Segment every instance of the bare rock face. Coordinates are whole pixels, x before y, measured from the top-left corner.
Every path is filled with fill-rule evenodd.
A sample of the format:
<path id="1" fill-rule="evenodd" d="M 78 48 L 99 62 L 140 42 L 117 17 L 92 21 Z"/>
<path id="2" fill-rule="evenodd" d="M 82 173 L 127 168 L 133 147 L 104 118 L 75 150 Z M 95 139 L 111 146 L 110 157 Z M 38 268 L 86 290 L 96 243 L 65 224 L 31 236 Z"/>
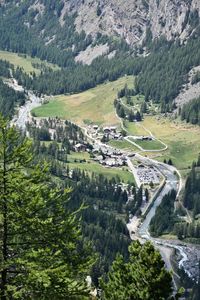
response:
<path id="1" fill-rule="evenodd" d="M 70 14 L 76 16 L 75 23 L 76 27 L 76 31 L 80 32 L 83 30 L 86 34 L 94 37 L 99 33 L 117 38 L 122 38 L 131 46 L 142 44 L 146 37 L 147 32 L 152 34 L 153 39 L 163 36 L 170 40 L 174 39 L 178 37 L 184 42 L 193 33 L 199 24 L 200 8 L 200 0 L 59 0 L 59 3 L 63 5 L 60 15 L 58 16 L 60 25 L 62 28 L 65 23 L 65 16 Z M 31 0 L 30 5 L 31 9 L 37 9 L 41 15 L 45 8 L 45 1 L 41 0 Z M 24 1 L 22 0 L 13 0 L 13 5 L 18 5 Z M 6 5 L 6 3 L 11 3 L 4 0 L 0 0 L 0 5 Z M 52 8 L 56 2 L 57 4 L 57 0 L 52 0 Z"/>
<path id="2" fill-rule="evenodd" d="M 98 32 L 111 36 L 117 36 L 125 39 L 128 44 L 132 45 L 137 44 L 141 44 L 145 38 L 147 29 L 151 29 L 153 38 L 157 38 L 163 35 L 169 40 L 179 37 L 183 40 L 188 38 L 195 28 L 195 18 L 199 18 L 200 12 L 200 0 L 115 0 L 62 0 L 66 3 L 65 8 L 65 13 L 77 13 L 76 24 L 76 29 L 79 33 L 82 29 L 88 34 L 95 36 Z"/>

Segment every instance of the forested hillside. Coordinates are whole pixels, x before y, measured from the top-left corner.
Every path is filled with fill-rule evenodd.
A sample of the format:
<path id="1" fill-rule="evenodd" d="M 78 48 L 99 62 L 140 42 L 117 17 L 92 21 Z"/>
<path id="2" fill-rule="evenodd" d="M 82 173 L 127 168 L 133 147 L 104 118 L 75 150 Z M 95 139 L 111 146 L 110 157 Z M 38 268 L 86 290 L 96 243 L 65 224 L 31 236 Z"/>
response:
<path id="1" fill-rule="evenodd" d="M 184 105 L 180 111 L 180 115 L 182 120 L 184 120 L 188 123 L 190 123 L 196 125 L 200 125 L 200 98 L 199 98 L 191 100 L 189 103 L 188 103 Z"/>
<path id="2" fill-rule="evenodd" d="M 192 219 L 192 223 L 188 224 L 183 222 L 184 223 L 177 224 L 175 229 L 177 234 L 180 239 L 187 238 L 187 239 L 192 241 L 194 238 L 199 244 L 200 234 L 200 156 L 197 162 L 193 164 L 192 169 L 187 179 L 183 198 L 183 203 L 186 208 L 191 212 Z"/>

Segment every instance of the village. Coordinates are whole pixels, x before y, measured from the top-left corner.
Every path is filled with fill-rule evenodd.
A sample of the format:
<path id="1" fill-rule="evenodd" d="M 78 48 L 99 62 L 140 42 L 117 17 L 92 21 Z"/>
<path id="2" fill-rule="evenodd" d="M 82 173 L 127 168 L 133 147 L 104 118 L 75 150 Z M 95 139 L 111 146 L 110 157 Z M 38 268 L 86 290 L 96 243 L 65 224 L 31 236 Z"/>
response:
<path id="1" fill-rule="evenodd" d="M 121 168 L 125 166 L 128 166 L 134 177 L 136 181 L 138 186 L 144 185 L 151 186 L 157 186 L 160 184 L 162 177 L 159 171 L 154 167 L 141 164 L 132 163 L 136 154 L 131 151 L 117 149 L 105 143 L 111 139 L 122 140 L 123 136 L 116 126 L 111 126 L 103 127 L 96 125 L 88 125 L 84 134 L 79 126 L 76 136 L 76 139 L 68 139 L 74 152 L 87 152 L 90 154 L 90 158 L 94 161 L 97 162 L 103 166 L 109 168 Z M 27 124 L 29 127 L 33 126 L 37 128 L 47 130 L 49 135 L 49 139 L 53 141 L 57 136 L 62 127 L 64 128 L 70 124 L 74 124 L 67 121 L 60 120 L 59 118 L 38 119 L 31 117 Z"/>
<path id="2" fill-rule="evenodd" d="M 123 139 L 123 135 L 122 135 L 121 131 L 118 130 L 117 126 L 109 126 L 103 127 L 96 125 L 91 125 L 87 126 L 87 131 L 91 137 L 95 139 L 103 142 L 107 142 L 110 140 L 121 140 Z"/>

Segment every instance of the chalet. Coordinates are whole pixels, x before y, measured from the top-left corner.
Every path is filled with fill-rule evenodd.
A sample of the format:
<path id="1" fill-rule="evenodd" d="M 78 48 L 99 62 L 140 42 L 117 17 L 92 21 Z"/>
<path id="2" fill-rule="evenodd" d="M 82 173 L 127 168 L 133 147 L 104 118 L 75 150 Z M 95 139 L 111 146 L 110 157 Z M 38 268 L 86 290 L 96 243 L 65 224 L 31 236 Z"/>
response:
<path id="1" fill-rule="evenodd" d="M 74 148 L 75 152 L 85 152 L 87 150 L 87 146 L 83 144 L 79 143 L 75 145 Z"/>
<path id="2" fill-rule="evenodd" d="M 109 132 L 110 134 L 110 128 L 108 127 L 104 127 L 103 130 L 103 132 L 108 134 Z"/>

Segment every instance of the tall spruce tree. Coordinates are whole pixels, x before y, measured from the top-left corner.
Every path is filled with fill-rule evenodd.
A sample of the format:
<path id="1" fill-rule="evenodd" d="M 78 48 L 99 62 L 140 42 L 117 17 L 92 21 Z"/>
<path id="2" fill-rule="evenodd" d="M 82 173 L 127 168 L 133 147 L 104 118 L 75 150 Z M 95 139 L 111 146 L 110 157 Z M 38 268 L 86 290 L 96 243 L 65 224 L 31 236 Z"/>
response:
<path id="1" fill-rule="evenodd" d="M 30 142 L 26 140 L 22 140 L 20 134 L 13 128 L 9 127 L 7 122 L 0 117 L 0 276 L 0 299 L 4 300 L 11 299 L 82 299 L 88 299 L 89 292 L 85 280 L 91 260 L 88 247 L 83 246 L 79 223 L 77 220 L 77 213 L 71 214 L 67 211 L 66 206 L 69 199 L 69 190 L 63 191 L 54 188 L 50 180 L 46 174 L 46 166 L 33 166 L 30 153 L 31 147 Z"/>
<path id="2" fill-rule="evenodd" d="M 103 299 L 116 300 L 153 300 L 174 299 L 172 296 L 172 278 L 170 273 L 165 268 L 161 256 L 158 251 L 154 249 L 153 245 L 149 241 L 142 246 L 138 241 L 131 244 L 129 248 L 130 257 L 128 262 L 125 262 L 122 256 L 120 255 L 116 258 L 108 275 L 108 281 L 101 281 L 103 292 Z M 176 299 L 178 299 L 178 295 L 176 295 Z"/>

